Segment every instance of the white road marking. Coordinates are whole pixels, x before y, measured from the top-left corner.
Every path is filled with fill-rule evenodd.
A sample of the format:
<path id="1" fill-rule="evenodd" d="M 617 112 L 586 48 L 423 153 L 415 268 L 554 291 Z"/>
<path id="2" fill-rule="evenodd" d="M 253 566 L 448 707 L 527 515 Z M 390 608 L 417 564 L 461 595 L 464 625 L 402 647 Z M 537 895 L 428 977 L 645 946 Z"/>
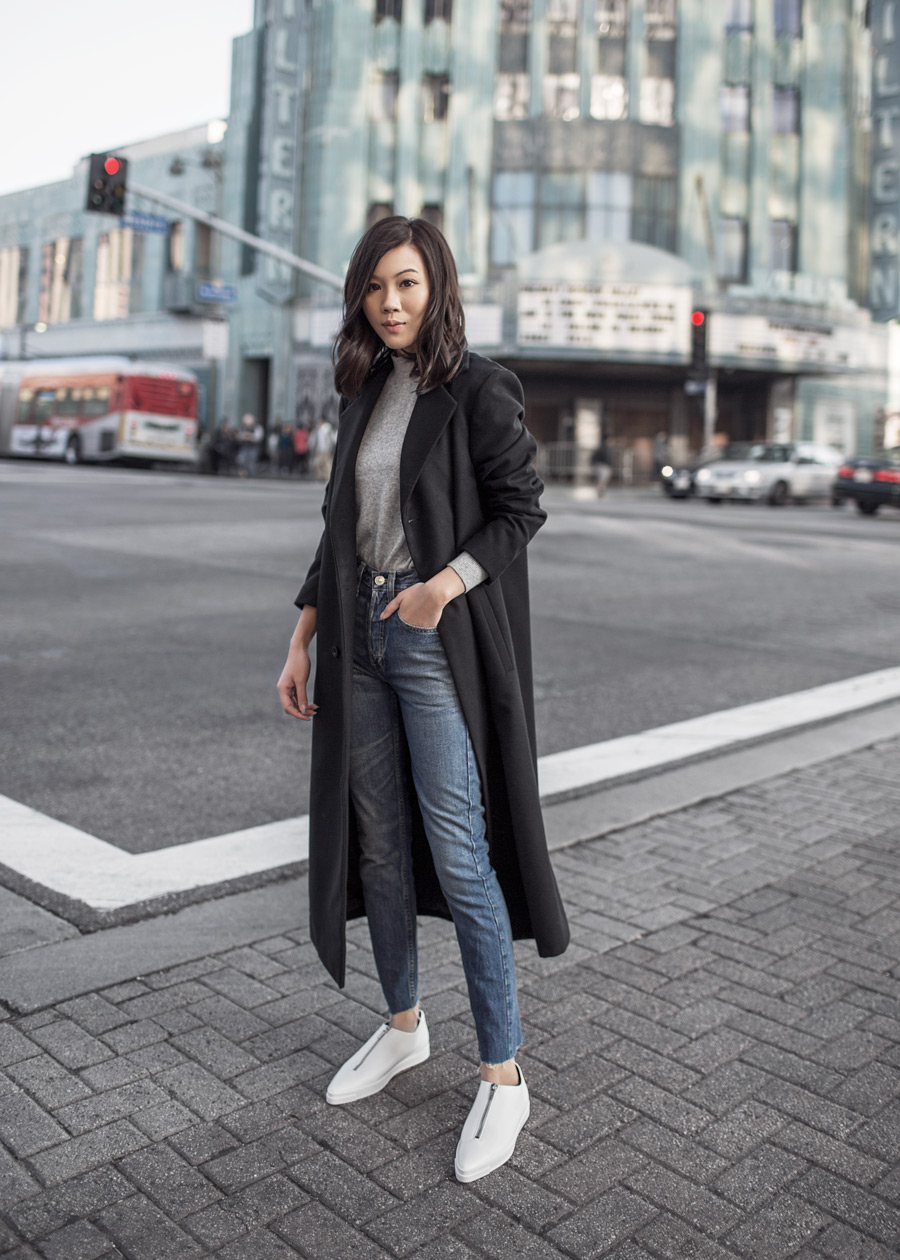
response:
<path id="1" fill-rule="evenodd" d="M 298 862 L 308 857 L 308 818 L 303 816 L 135 855 L 10 799 L 0 796 L 0 863 L 37 884 L 99 910 L 113 910 L 169 894 L 205 887 Z M 544 802 L 584 793 L 608 783 L 900 698 L 900 667 L 894 667 L 588 746 L 548 755 L 539 760 L 540 789 Z"/>

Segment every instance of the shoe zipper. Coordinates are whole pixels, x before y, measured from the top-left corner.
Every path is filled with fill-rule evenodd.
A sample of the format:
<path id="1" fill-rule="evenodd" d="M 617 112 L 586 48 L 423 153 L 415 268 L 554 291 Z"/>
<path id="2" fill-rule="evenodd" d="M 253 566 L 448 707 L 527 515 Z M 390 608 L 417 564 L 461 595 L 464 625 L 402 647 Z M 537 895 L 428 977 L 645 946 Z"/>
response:
<path id="1" fill-rule="evenodd" d="M 489 1094 L 485 1108 L 480 1121 L 478 1129 L 475 1135 L 476 1140 L 481 1138 L 498 1086 L 497 1084 L 491 1084 Z"/>
<path id="2" fill-rule="evenodd" d="M 366 1060 L 389 1030 L 389 1026 L 385 1025 L 380 1031 L 377 1037 L 358 1063 L 354 1065 L 353 1071 L 359 1070 Z"/>

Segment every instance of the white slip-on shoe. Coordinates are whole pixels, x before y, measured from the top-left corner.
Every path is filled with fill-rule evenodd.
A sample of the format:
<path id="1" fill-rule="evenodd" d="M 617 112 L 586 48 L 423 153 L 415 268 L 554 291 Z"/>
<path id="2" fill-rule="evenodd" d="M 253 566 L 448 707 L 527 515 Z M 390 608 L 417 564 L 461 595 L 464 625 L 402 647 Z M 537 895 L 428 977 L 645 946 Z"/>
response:
<path id="1" fill-rule="evenodd" d="M 372 1095 L 383 1089 L 395 1075 L 428 1059 L 430 1055 L 430 1040 L 424 1013 L 420 1010 L 418 1024 L 414 1032 L 405 1032 L 385 1024 L 349 1059 L 341 1066 L 327 1087 L 326 1102 L 337 1105 L 352 1102 Z"/>
<path id="2" fill-rule="evenodd" d="M 513 1154 L 518 1136 L 530 1113 L 529 1091 L 518 1064 L 519 1084 L 515 1086 L 499 1085 L 481 1081 L 475 1101 L 464 1124 L 456 1151 L 455 1173 L 459 1182 L 473 1182 L 505 1164 Z"/>

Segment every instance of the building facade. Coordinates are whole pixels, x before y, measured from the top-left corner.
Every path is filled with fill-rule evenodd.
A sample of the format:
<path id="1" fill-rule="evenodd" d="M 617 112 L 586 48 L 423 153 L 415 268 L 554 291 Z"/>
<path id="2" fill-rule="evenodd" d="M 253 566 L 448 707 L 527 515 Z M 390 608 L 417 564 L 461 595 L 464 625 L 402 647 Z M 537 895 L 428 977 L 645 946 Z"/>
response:
<path id="1" fill-rule="evenodd" d="M 365 225 L 386 214 L 423 215 L 443 228 L 460 266 L 471 344 L 512 367 L 524 381 L 529 418 L 551 473 L 573 475 L 602 440 L 624 478 L 647 475 L 660 434 L 676 458 L 725 440 L 808 438 L 864 453 L 890 433 L 900 386 L 891 371 L 896 328 L 882 306 L 871 316 L 869 201 L 874 123 L 883 130 L 878 97 L 892 87 L 874 62 L 863 0 L 523 0 L 257 0 L 253 29 L 234 42 L 231 113 L 222 139 L 190 132 L 126 148 L 134 179 L 192 202 L 339 275 Z M 164 238 L 132 230 L 131 243 L 99 216 L 80 213 L 85 171 L 79 166 L 70 183 L 0 198 L 0 322 L 7 354 L 39 320 L 41 354 L 123 349 L 141 355 L 147 339 L 182 336 L 182 355 L 205 373 L 211 421 L 252 411 L 267 423 L 309 421 L 335 408 L 328 351 L 339 315 L 337 294 L 283 265 L 171 215 Z M 233 302 L 200 302 L 203 279 L 223 282 Z"/>

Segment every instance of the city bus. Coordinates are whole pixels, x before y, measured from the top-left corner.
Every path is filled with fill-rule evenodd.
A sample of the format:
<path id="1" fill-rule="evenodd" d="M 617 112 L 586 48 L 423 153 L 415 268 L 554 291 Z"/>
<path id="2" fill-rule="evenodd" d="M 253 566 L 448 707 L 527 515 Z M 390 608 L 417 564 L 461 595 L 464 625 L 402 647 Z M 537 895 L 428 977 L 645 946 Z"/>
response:
<path id="1" fill-rule="evenodd" d="M 87 461 L 197 462 L 197 377 L 179 366 L 111 356 L 0 362 L 0 454 L 58 459 L 74 465 Z"/>

